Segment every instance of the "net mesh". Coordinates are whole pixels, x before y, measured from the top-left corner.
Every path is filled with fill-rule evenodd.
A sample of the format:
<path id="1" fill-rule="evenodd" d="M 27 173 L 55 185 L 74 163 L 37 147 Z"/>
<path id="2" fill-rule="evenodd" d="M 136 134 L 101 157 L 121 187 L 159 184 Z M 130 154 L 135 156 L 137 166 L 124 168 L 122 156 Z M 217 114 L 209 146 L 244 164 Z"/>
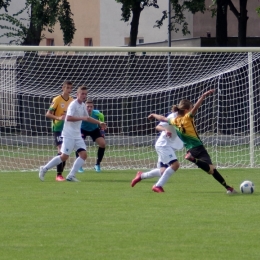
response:
<path id="1" fill-rule="evenodd" d="M 53 143 L 51 128 L 51 122 L 45 115 L 53 97 L 60 94 L 62 83 L 66 80 L 72 81 L 74 87 L 73 96 L 75 97 L 77 87 L 83 85 L 88 87 L 89 97 L 94 100 L 95 108 L 99 110 L 104 114 L 108 129 L 105 136 L 107 145 L 102 165 L 102 169 L 143 169 L 155 167 L 157 160 L 157 155 L 154 149 L 154 144 L 158 135 L 155 129 L 157 122 L 149 122 L 146 117 L 153 112 L 164 115 L 170 112 L 171 106 L 178 103 L 182 99 L 188 99 L 195 102 L 205 90 L 216 89 L 215 94 L 206 99 L 196 115 L 195 120 L 198 132 L 214 162 L 219 167 L 260 167 L 258 136 L 260 126 L 259 121 L 259 53 L 255 52 L 250 55 L 246 52 L 171 52 L 165 51 L 149 52 L 149 47 L 147 50 L 133 54 L 124 50 L 119 52 L 73 51 L 0 51 L 0 100 L 0 124 L 1 128 L 0 145 L 0 170 L 34 170 L 56 155 L 57 151 Z M 88 156 L 85 168 L 93 168 L 95 163 L 97 147 L 91 140 L 87 138 Z M 176 153 L 182 167 L 194 167 L 190 163 L 184 160 L 185 149 Z M 74 160 L 73 154 L 68 164 L 68 168 Z"/>

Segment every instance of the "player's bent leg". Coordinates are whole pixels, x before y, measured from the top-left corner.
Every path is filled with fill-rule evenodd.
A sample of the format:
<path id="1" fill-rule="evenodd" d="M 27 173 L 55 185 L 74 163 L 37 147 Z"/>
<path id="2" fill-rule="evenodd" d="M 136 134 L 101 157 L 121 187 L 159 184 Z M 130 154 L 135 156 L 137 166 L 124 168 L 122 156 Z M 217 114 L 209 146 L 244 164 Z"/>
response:
<path id="1" fill-rule="evenodd" d="M 200 168 L 209 174 L 210 174 L 210 170 L 211 168 L 209 164 L 201 160 L 195 159 L 194 163 Z"/>
<path id="2" fill-rule="evenodd" d="M 66 161 L 64 161 L 62 162 L 56 166 L 57 171 L 56 176 L 56 181 L 65 181 L 65 179 L 62 175 L 64 169 L 66 164 Z M 62 142 L 63 138 L 61 136 L 61 132 L 55 132 L 54 134 L 55 138 L 55 142 L 57 146 L 58 153 L 57 154 L 59 157 L 62 153 L 61 150 Z"/>
<path id="3" fill-rule="evenodd" d="M 144 174 L 140 171 L 138 172 L 137 173 L 135 177 L 131 182 L 131 187 L 133 187 L 139 182 L 142 180 L 141 175 Z"/>
<path id="4" fill-rule="evenodd" d="M 66 161 L 69 157 L 69 156 L 64 154 L 63 156 L 61 153 L 60 157 L 61 155 L 62 164 L 61 162 L 58 166 L 57 164 L 57 172 L 56 181 L 57 181 L 61 182 L 66 180 L 62 175 L 64 167 L 65 167 L 66 163 Z"/>
<path id="5" fill-rule="evenodd" d="M 94 168 L 96 172 L 101 172 L 101 168 L 100 164 L 103 159 L 105 151 L 105 145 L 106 147 L 105 139 L 102 137 L 98 137 L 95 141 L 98 145 L 99 147 L 97 153 L 97 160 L 95 165 Z"/>
<path id="6" fill-rule="evenodd" d="M 179 165 L 174 149 L 170 146 L 155 146 L 158 156 L 160 163 L 161 169 L 162 167 L 166 168 L 162 175 L 157 182 L 152 188 L 153 191 L 158 192 L 164 192 L 163 187 L 173 173 L 178 169 Z"/>
<path id="7" fill-rule="evenodd" d="M 165 170 L 163 174 L 159 179 L 155 185 L 156 186 L 153 186 L 152 190 L 156 192 L 159 192 L 153 187 L 160 187 L 162 188 L 171 176 L 177 169 L 178 171 L 178 169 L 180 165 L 177 159 L 175 159 L 169 162 L 169 164 L 170 166 Z"/>
<path id="8" fill-rule="evenodd" d="M 106 143 L 104 138 L 102 137 L 98 137 L 95 141 L 99 147 L 104 148 L 106 147 Z"/>
<path id="9" fill-rule="evenodd" d="M 77 171 L 80 173 L 83 173 L 84 171 L 83 167 L 79 167 L 81 168 Z M 76 160 L 79 156 L 79 155 L 77 151 L 75 152 Z"/>
<path id="10" fill-rule="evenodd" d="M 62 162 L 56 166 L 57 170 L 56 179 L 56 181 L 65 181 L 65 179 L 62 175 L 64 167 L 65 167 L 65 162 L 67 161 L 64 161 Z M 56 155 L 61 156 L 62 153 L 60 152 Z"/>
<path id="11" fill-rule="evenodd" d="M 215 179 L 223 186 L 224 186 L 227 192 L 227 194 L 234 194 L 238 192 L 232 187 L 228 185 L 227 184 L 225 180 L 222 176 L 217 170 L 218 169 L 214 169 L 214 173 L 212 175 L 214 178 Z"/>
<path id="12" fill-rule="evenodd" d="M 160 170 L 159 168 L 155 168 L 155 169 L 150 170 L 152 171 L 144 172 L 144 173 L 140 171 L 138 171 L 134 179 L 132 179 L 131 183 L 131 187 L 133 187 L 139 182 L 143 179 L 146 179 L 156 177 L 160 177 L 161 175 Z"/>
<path id="13" fill-rule="evenodd" d="M 75 160 L 71 170 L 69 174 L 67 175 L 66 180 L 69 181 L 73 182 L 77 182 L 80 181 L 76 179 L 75 175 L 78 170 L 82 167 L 84 163 L 87 158 L 87 153 L 85 149 L 81 148 L 80 147 L 77 151 L 79 155 L 79 157 Z"/>
<path id="14" fill-rule="evenodd" d="M 44 181 L 44 177 L 47 171 L 44 167 L 45 166 L 40 166 L 39 173 L 39 179 L 42 181 Z"/>
<path id="15" fill-rule="evenodd" d="M 44 177 L 47 171 L 52 168 L 56 166 L 61 163 L 62 163 L 63 159 L 62 161 L 62 154 L 61 156 L 57 156 L 50 160 L 45 166 L 41 166 L 39 172 L 39 177 L 41 181 L 44 181 Z"/>

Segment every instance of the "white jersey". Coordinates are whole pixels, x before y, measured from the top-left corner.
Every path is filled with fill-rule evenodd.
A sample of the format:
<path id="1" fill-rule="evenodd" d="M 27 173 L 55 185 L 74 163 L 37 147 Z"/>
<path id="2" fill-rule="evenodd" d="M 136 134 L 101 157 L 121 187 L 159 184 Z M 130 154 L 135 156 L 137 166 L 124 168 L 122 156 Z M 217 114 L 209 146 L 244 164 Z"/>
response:
<path id="1" fill-rule="evenodd" d="M 171 132 L 171 137 L 167 136 L 165 131 L 162 131 L 155 145 L 157 147 L 162 147 L 169 146 L 175 150 L 179 150 L 183 148 L 183 143 L 180 138 L 179 138 L 175 129 L 174 126 L 170 125 L 166 122 L 160 122 L 159 125 L 160 125 L 167 129 L 167 130 Z M 168 119 L 177 117 L 177 113 L 172 113 L 166 117 L 168 118 Z"/>
<path id="2" fill-rule="evenodd" d="M 85 103 L 83 102 L 80 104 L 77 99 L 73 101 L 72 101 L 68 107 L 65 120 L 63 129 L 62 133 L 62 137 L 77 139 L 82 139 L 81 132 L 81 128 L 82 120 L 78 121 L 70 122 L 72 121 L 67 121 L 67 116 L 74 116 L 76 117 L 89 116 L 88 112 L 87 111 Z"/>

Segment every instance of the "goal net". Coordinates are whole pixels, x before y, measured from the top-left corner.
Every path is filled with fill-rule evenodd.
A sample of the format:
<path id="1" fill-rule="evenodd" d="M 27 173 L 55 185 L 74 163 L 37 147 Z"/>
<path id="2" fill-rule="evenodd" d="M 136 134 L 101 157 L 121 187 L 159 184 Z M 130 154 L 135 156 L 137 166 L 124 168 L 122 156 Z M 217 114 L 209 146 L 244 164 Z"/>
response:
<path id="1" fill-rule="evenodd" d="M 108 126 L 105 137 L 107 145 L 102 165 L 102 169 L 144 169 L 156 167 L 157 157 L 154 147 L 158 134 L 155 129 L 157 122 L 147 121 L 147 116 L 152 112 L 164 115 L 170 112 L 171 106 L 178 103 L 182 99 L 188 99 L 195 102 L 204 91 L 215 88 L 216 93 L 206 99 L 196 115 L 195 120 L 198 132 L 214 163 L 219 167 L 260 167 L 259 137 L 260 125 L 259 87 L 260 65 L 260 48 L 218 48 L 136 48 L 58 47 L 0 46 L 0 130 L 0 171 L 35 170 L 57 154 L 57 150 L 53 142 L 51 123 L 45 116 L 53 97 L 61 94 L 62 83 L 66 80 L 72 81 L 74 87 L 73 94 L 75 98 L 77 87 L 83 85 L 88 87 L 89 95 L 94 101 L 94 108 L 100 110 L 105 116 L 105 120 Z M 96 160 L 97 145 L 87 136 L 88 158 L 84 168 L 93 168 Z M 180 150 L 177 154 L 182 167 L 195 167 L 191 163 L 184 160 L 185 150 Z M 72 153 L 68 166 L 72 163 L 75 157 Z"/>

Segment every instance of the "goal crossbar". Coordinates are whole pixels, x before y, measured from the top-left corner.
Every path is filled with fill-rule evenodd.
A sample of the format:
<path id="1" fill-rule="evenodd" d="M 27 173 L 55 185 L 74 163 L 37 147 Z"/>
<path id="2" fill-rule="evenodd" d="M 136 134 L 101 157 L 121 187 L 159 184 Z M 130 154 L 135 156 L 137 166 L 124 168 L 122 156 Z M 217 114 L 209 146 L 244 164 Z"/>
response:
<path id="1" fill-rule="evenodd" d="M 260 47 L 98 47 L 92 46 L 94 47 L 72 46 L 28 46 L 0 45 L 0 51 L 42 51 L 75 52 L 73 51 L 82 52 L 139 52 L 195 52 L 199 53 L 204 52 L 202 53 L 208 52 L 214 53 L 218 52 L 221 53 L 226 52 L 230 53 L 243 52 L 260 52 Z"/>

